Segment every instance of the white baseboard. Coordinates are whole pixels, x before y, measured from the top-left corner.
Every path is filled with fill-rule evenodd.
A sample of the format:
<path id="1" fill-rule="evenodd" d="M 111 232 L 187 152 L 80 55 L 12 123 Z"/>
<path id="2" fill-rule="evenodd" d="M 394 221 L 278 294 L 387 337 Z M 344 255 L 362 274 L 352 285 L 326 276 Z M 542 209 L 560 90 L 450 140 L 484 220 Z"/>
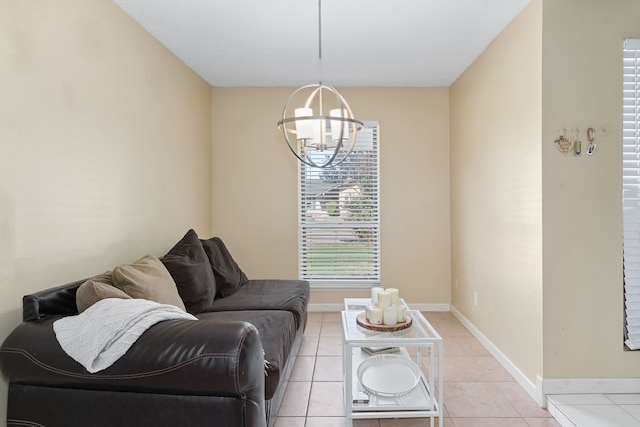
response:
<path id="1" fill-rule="evenodd" d="M 308 304 L 307 309 L 310 312 L 338 312 L 343 310 L 344 308 L 344 304 L 335 303 L 333 304 Z"/>
<path id="2" fill-rule="evenodd" d="M 640 393 L 640 378 L 577 378 L 573 379 L 547 379 L 543 380 L 543 393 L 546 395 L 569 394 L 602 394 L 606 393 L 615 394 L 626 394 L 631 393 L 636 394 Z"/>
<path id="3" fill-rule="evenodd" d="M 409 307 L 414 310 L 424 311 L 441 312 L 450 312 L 451 305 L 447 303 L 438 304 L 422 303 L 413 304 L 408 302 Z M 345 308 L 343 303 L 330 303 L 325 304 L 319 303 L 317 304 L 308 304 L 307 308 L 309 312 L 336 312 L 341 311 Z"/>
<path id="4" fill-rule="evenodd" d="M 418 303 L 414 304 L 412 303 L 408 303 L 409 307 L 414 310 L 417 310 L 425 312 L 451 312 L 451 304 L 447 303 Z"/>
<path id="5" fill-rule="evenodd" d="M 541 390 L 542 381 L 538 380 L 539 385 L 533 384 L 503 352 L 497 347 L 472 323 L 457 309 L 451 305 L 451 312 L 471 333 L 494 357 L 515 379 L 524 389 L 540 406 L 544 407 L 546 403 Z"/>

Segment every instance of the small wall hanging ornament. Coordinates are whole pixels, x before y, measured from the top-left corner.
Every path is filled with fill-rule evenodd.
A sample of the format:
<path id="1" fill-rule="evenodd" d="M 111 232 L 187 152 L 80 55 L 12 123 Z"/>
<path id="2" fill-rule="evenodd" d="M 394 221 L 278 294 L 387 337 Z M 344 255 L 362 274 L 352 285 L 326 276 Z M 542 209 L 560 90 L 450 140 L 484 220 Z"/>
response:
<path id="1" fill-rule="evenodd" d="M 577 127 L 575 130 L 576 138 L 574 144 L 574 151 L 576 156 L 581 156 L 582 148 L 582 143 L 579 138 L 579 130 Z"/>
<path id="2" fill-rule="evenodd" d="M 567 137 L 563 134 L 558 137 L 554 142 L 556 147 L 561 153 L 565 154 L 570 151 L 574 144 L 574 140 L 566 138 Z"/>
<path id="3" fill-rule="evenodd" d="M 597 146 L 593 141 L 595 140 L 595 130 L 592 128 L 588 128 L 586 134 L 587 132 L 587 138 L 589 142 L 587 149 L 587 151 L 588 155 L 592 155 L 594 152 Z"/>

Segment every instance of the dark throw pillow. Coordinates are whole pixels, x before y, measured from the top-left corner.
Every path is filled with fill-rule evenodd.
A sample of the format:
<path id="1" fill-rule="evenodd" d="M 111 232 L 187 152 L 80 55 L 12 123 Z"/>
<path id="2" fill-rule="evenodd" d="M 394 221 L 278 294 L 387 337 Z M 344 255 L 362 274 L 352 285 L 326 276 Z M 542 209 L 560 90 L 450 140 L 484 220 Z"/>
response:
<path id="1" fill-rule="evenodd" d="M 206 311 L 212 306 L 216 293 L 216 281 L 205 252 L 199 238 L 194 230 L 190 229 L 184 236 L 161 260 L 173 278 L 178 288 L 178 292 L 184 303 L 188 312 L 192 314 L 196 314 Z"/>
<path id="2" fill-rule="evenodd" d="M 239 267 L 232 257 L 222 240 L 216 237 L 206 240 L 202 240 L 202 245 L 207 256 L 215 277 L 218 293 L 223 297 L 227 297 L 238 291 L 248 280 L 246 275 Z"/>

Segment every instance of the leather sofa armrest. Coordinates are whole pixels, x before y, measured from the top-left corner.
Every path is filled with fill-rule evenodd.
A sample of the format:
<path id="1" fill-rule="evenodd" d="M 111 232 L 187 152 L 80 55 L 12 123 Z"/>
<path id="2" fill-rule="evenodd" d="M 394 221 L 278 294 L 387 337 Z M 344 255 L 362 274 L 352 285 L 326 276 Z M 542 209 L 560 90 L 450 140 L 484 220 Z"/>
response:
<path id="1" fill-rule="evenodd" d="M 76 303 L 76 292 L 78 288 L 85 280 L 81 280 L 64 285 L 39 291 L 35 293 L 23 296 L 23 321 L 30 321 L 43 319 L 49 316 L 59 315 L 64 316 L 78 314 Z"/>
<path id="2" fill-rule="evenodd" d="M 152 326 L 133 344 L 126 354 L 105 370 L 92 374 L 65 353 L 57 341 L 52 325 L 58 316 L 42 320 L 21 323 L 5 340 L 0 349 L 0 369 L 9 382 L 23 384 L 83 389 L 143 392 L 174 394 L 248 397 L 253 400 L 264 399 L 264 358 L 262 346 L 257 329 L 247 322 L 206 319 L 196 321 L 182 320 L 167 320 Z"/>

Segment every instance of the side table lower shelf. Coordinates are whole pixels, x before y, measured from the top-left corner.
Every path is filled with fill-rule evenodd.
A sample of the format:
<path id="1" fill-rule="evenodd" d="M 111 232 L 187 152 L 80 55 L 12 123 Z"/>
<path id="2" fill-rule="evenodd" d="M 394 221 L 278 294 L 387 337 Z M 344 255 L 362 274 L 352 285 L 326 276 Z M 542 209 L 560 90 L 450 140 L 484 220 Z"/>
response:
<path id="1" fill-rule="evenodd" d="M 366 358 L 371 357 L 363 352 L 360 347 L 352 347 L 351 376 L 350 374 L 353 402 L 351 406 L 351 418 L 355 419 L 366 418 L 390 418 L 413 417 L 434 417 L 441 416 L 440 407 L 429 384 L 422 372 L 418 385 L 411 391 L 398 397 L 384 397 L 372 393 L 367 395 L 362 390 L 358 380 L 357 369 Z M 356 403 L 360 397 L 368 397 L 368 403 Z M 401 348 L 401 355 L 409 357 L 406 349 Z"/>

